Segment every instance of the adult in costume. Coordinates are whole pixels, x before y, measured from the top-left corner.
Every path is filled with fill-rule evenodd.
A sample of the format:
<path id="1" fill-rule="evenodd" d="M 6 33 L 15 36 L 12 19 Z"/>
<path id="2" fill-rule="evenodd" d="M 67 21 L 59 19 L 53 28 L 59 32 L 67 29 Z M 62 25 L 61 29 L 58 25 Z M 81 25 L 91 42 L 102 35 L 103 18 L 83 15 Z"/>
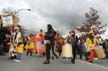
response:
<path id="1" fill-rule="evenodd" d="M 92 63 L 94 58 L 96 55 L 94 48 L 96 45 L 98 41 L 97 40 L 94 36 L 94 32 L 92 31 L 90 31 L 88 37 L 86 39 L 86 43 L 87 45 L 90 49 L 90 53 L 89 62 Z"/>
<path id="2" fill-rule="evenodd" d="M 46 43 L 45 42 L 46 46 L 46 59 L 44 63 L 45 64 L 50 64 L 50 50 L 52 49 L 54 49 L 54 45 L 55 37 L 56 33 L 52 27 L 52 25 L 48 24 L 47 27 L 47 31 L 45 35 L 45 39 Z M 55 56 L 57 55 L 53 52 L 53 53 Z M 52 51 L 53 51 L 54 50 L 52 50 Z"/>

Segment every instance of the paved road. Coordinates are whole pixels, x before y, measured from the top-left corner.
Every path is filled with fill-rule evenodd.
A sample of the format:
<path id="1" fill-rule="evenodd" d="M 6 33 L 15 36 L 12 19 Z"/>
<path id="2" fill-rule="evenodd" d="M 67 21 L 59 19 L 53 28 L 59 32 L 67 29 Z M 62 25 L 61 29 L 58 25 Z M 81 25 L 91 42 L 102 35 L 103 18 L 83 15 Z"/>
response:
<path id="1" fill-rule="evenodd" d="M 108 58 L 103 58 L 105 59 L 94 59 L 93 63 L 96 64 L 103 66 L 108 67 Z M 81 60 L 86 61 L 84 56 Z M 79 58 L 79 56 L 76 57 Z"/>
<path id="2" fill-rule="evenodd" d="M 56 60 L 51 60 L 51 64 L 45 65 L 41 63 L 46 59 L 42 57 L 37 57 L 36 55 L 32 56 L 25 56 L 24 54 L 23 58 L 23 61 L 21 63 L 17 63 L 13 61 L 9 60 L 7 56 L 0 56 L 0 71 L 108 71 L 108 68 L 103 66 L 98 65 L 89 63 L 84 61 L 78 60 L 77 59 L 76 64 L 72 64 L 68 61 L 67 61 L 60 59 L 58 60 L 54 59 Z"/>

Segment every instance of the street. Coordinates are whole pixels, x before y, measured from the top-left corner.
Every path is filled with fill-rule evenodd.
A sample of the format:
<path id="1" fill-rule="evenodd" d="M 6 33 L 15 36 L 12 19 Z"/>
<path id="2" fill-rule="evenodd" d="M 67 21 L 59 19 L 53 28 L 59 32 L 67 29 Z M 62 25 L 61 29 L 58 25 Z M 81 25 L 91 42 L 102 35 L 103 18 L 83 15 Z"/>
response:
<path id="1" fill-rule="evenodd" d="M 76 62 L 76 64 L 71 64 L 71 62 L 66 60 L 61 59 L 61 58 L 57 60 L 58 59 L 51 60 L 50 64 L 47 65 L 43 64 L 43 61 L 46 59 L 43 57 L 39 57 L 35 55 L 31 56 L 29 56 L 23 55 L 23 59 L 21 63 L 17 63 L 11 60 L 9 60 L 7 56 L 0 56 L 0 71 L 108 71 L 108 68 L 100 65 L 98 63 L 96 64 L 94 64 L 81 60 L 78 59 Z M 96 61 L 94 62 L 96 63 Z"/>

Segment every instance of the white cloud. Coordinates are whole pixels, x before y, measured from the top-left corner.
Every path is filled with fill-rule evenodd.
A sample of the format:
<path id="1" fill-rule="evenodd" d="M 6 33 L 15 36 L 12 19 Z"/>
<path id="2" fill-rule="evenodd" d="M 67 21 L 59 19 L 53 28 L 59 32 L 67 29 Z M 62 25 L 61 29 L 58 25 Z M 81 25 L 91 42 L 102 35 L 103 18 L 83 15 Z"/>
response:
<path id="1" fill-rule="evenodd" d="M 26 9 L 24 8 L 29 8 L 29 5 L 25 2 L 22 0 L 0 0 L 0 2 L 1 8 L 5 8 L 10 7 L 17 10 L 18 9 L 24 9 L 22 8 Z"/>
<path id="2" fill-rule="evenodd" d="M 72 28 L 72 24 L 78 25 L 82 24 L 82 23 L 84 20 L 84 16 L 85 12 L 88 12 L 89 8 L 90 7 L 92 6 L 93 7 L 97 10 L 99 11 L 100 19 L 99 19 L 103 24 L 107 24 L 108 22 L 107 18 L 108 16 L 108 1 L 106 0 L 82 0 L 84 1 L 80 0 L 0 0 L 1 1 L 0 4 L 1 5 L 0 10 L 2 6 L 3 7 L 9 7 L 7 6 L 14 8 L 14 9 L 31 8 L 32 10 L 31 12 L 23 11 L 22 10 L 19 14 L 20 20 L 20 24 L 25 25 L 26 27 L 31 29 L 30 25 L 31 27 L 32 25 L 32 30 L 36 31 L 37 30 L 41 29 L 42 28 L 46 28 L 46 24 L 49 24 L 50 23 L 54 25 L 54 27 L 58 28 L 59 27 L 63 26 L 63 29 L 64 29 L 68 30 Z M 62 31 L 66 32 L 65 31 L 65 30 Z M 37 25 L 38 22 L 38 27 Z"/>

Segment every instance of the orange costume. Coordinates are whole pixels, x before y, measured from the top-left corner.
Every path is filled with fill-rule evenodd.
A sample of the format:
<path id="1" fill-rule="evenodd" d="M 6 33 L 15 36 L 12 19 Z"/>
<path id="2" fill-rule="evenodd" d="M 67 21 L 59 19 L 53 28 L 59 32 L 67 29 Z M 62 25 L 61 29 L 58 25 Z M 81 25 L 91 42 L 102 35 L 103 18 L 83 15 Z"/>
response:
<path id="1" fill-rule="evenodd" d="M 45 45 L 43 44 L 44 38 L 44 34 L 39 32 L 39 33 L 36 34 L 35 41 L 34 40 L 35 44 L 35 51 L 38 53 L 45 53 Z"/>

